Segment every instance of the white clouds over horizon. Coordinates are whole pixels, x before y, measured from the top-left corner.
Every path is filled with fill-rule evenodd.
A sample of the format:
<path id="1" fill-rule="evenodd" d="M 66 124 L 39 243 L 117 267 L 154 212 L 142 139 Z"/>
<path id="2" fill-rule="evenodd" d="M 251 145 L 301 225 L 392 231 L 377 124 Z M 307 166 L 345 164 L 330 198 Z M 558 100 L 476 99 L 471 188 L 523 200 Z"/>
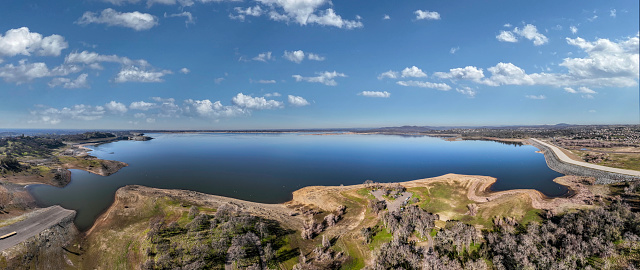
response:
<path id="1" fill-rule="evenodd" d="M 298 107 L 300 107 L 310 105 L 310 103 L 305 99 L 303 97 L 291 95 L 288 95 L 288 103 L 293 106 Z"/>
<path id="2" fill-rule="evenodd" d="M 343 73 L 339 73 L 335 71 L 331 72 L 327 71 L 324 72 L 319 72 L 315 73 L 319 76 L 311 77 L 304 77 L 300 75 L 292 75 L 293 79 L 294 77 L 297 82 L 303 81 L 315 83 L 320 83 L 324 84 L 328 86 L 337 86 L 337 82 L 333 79 L 339 77 L 348 77 Z"/>
<path id="3" fill-rule="evenodd" d="M 58 35 L 52 35 L 44 37 L 41 33 L 32 32 L 26 27 L 22 27 L 20 28 L 7 30 L 4 35 L 0 34 L 0 62 L 2 62 L 2 56 L 10 56 L 22 55 L 29 56 L 33 53 L 42 56 L 59 56 L 62 50 L 68 48 L 68 44 L 62 36 Z"/>
<path id="4" fill-rule="evenodd" d="M 389 98 L 391 94 L 389 92 L 385 91 L 363 91 L 357 94 L 366 97 L 385 98 Z"/>
<path id="5" fill-rule="evenodd" d="M 119 12 L 111 8 L 107 8 L 98 14 L 90 11 L 85 12 L 76 22 L 78 24 L 85 25 L 93 23 L 101 24 L 105 24 L 109 26 L 117 26 L 130 28 L 137 31 L 148 30 L 157 25 L 158 25 L 158 21 L 157 17 L 147 13 L 142 13 L 137 11 L 131 12 Z"/>

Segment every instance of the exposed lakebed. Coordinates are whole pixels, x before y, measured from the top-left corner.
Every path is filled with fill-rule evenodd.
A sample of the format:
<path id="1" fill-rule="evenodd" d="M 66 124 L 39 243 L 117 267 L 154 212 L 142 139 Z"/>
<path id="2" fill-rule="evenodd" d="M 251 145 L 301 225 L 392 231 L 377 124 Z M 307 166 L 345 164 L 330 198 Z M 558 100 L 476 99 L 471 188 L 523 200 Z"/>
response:
<path id="1" fill-rule="evenodd" d="M 110 176 L 105 177 L 78 170 L 72 170 L 72 180 L 66 187 L 60 188 L 44 185 L 34 185 L 27 187 L 41 206 L 60 205 L 68 209 L 77 210 L 76 224 L 81 229 L 87 229 L 102 211 L 112 203 L 115 191 L 120 187 L 132 184 L 161 188 L 184 189 L 264 203 L 281 203 L 291 199 L 291 192 L 305 186 L 316 185 L 346 185 L 359 184 L 369 179 L 380 182 L 397 182 L 432 177 L 450 173 L 493 176 L 498 179 L 491 190 L 502 190 L 526 188 L 538 190 L 550 197 L 565 195 L 568 189 L 551 180 L 562 175 L 548 168 L 543 155 L 536 152 L 537 148 L 528 145 L 517 146 L 485 141 L 446 141 L 439 138 L 378 135 L 351 135 L 317 136 L 298 133 L 263 134 L 237 133 L 194 133 L 190 134 L 147 134 L 156 139 L 149 141 L 122 141 L 95 146 L 91 154 L 99 158 L 127 162 L 129 166 Z"/>

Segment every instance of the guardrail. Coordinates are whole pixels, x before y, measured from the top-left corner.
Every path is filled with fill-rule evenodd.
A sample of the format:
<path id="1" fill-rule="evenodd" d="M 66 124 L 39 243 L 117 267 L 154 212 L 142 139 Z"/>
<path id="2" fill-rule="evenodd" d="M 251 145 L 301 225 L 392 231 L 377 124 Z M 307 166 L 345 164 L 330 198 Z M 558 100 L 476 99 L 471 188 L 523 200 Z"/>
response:
<path id="1" fill-rule="evenodd" d="M 3 239 L 4 239 L 8 238 L 17 234 L 16 230 L 15 232 L 14 230 L 13 232 L 5 234 L 5 235 L 0 236 L 0 240 Z"/>

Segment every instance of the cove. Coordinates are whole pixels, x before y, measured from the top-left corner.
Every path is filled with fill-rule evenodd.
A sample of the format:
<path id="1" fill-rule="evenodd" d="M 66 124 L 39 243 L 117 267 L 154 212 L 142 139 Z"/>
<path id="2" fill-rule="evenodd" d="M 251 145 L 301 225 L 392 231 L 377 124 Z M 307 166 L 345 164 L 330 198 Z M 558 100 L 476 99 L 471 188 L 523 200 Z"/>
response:
<path id="1" fill-rule="evenodd" d="M 122 186 L 134 184 L 166 189 L 183 189 L 265 203 L 281 203 L 291 199 L 291 192 L 305 186 L 318 185 L 349 185 L 362 183 L 366 180 L 381 182 L 398 182 L 438 176 L 449 173 L 492 176 L 499 180 L 491 187 L 494 191 L 525 188 L 538 190 L 551 198 L 567 194 L 567 188 L 551 181 L 562 175 L 548 168 L 543 155 L 533 145 L 516 146 L 487 141 L 446 141 L 439 138 L 381 135 L 312 135 L 301 133 L 258 134 L 254 133 L 159 133 L 146 135 L 156 138 L 150 141 L 122 141 L 94 146 L 91 154 L 99 158 L 127 162 L 129 166 L 110 176 L 105 177 L 78 170 L 72 170 L 72 180 L 64 189 L 45 185 L 32 185 L 27 188 L 41 207 L 57 205 L 77 211 L 76 224 L 80 230 L 88 229 L 100 213 L 113 202 L 115 191 Z"/>

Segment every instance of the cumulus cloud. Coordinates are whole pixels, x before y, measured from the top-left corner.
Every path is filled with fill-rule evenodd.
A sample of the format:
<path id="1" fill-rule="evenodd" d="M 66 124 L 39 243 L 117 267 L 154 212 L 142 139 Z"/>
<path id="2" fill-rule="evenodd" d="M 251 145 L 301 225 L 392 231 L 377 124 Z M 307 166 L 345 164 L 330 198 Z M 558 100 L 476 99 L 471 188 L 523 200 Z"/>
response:
<path id="1" fill-rule="evenodd" d="M 391 19 L 389 15 L 388 14 L 384 14 L 383 19 L 384 20 L 390 20 Z"/>
<path id="2" fill-rule="evenodd" d="M 427 88 L 435 89 L 443 91 L 447 91 L 451 89 L 451 87 L 445 83 L 437 83 L 421 81 L 415 81 L 412 80 L 408 81 L 401 81 L 395 82 L 399 85 L 404 86 L 416 87 Z"/>
<path id="3" fill-rule="evenodd" d="M 421 10 L 417 10 L 413 12 L 416 16 L 416 20 L 440 20 L 440 15 L 438 12 L 425 10 L 426 11 Z"/>
<path id="4" fill-rule="evenodd" d="M 638 85 L 639 69 L 639 38 L 635 36 L 616 42 L 606 39 L 599 39 L 595 41 L 587 41 L 581 38 L 566 38 L 567 43 L 583 50 L 588 55 L 582 58 L 566 58 L 558 65 L 567 69 L 567 73 L 526 73 L 525 70 L 511 63 L 500 62 L 495 66 L 486 69 L 491 73 L 491 77 L 485 77 L 481 69 L 471 66 L 461 69 L 452 69 L 449 73 L 435 72 L 434 76 L 442 78 L 469 80 L 479 83 L 492 86 L 509 85 L 544 85 L 569 88 L 568 92 L 575 91 L 572 86 L 595 88 L 602 87 L 629 87 Z"/>
<path id="5" fill-rule="evenodd" d="M 185 112 L 192 114 L 202 117 L 210 118 L 231 117 L 240 116 L 250 114 L 249 110 L 241 108 L 237 106 L 225 106 L 219 101 L 212 102 L 208 99 L 202 100 L 198 100 L 188 99 L 184 101 L 185 107 Z"/>
<path id="6" fill-rule="evenodd" d="M 277 82 L 274 80 L 258 80 L 257 83 L 264 84 L 274 84 Z"/>
<path id="7" fill-rule="evenodd" d="M 497 39 L 502 42 L 516 42 L 518 41 L 514 34 L 510 31 L 501 31 L 499 35 L 496 36 Z"/>
<path id="8" fill-rule="evenodd" d="M 306 57 L 310 60 L 319 61 L 324 61 L 325 59 L 326 58 L 317 54 L 312 53 L 308 53 L 308 57 Z"/>
<path id="9" fill-rule="evenodd" d="M 385 91 L 363 91 L 357 94 L 363 96 L 368 97 L 385 98 L 389 98 L 391 94 L 389 92 Z"/>
<path id="10" fill-rule="evenodd" d="M 377 78 L 380 80 L 384 79 L 385 78 L 395 79 L 399 77 L 400 76 L 398 72 L 390 70 L 385 72 L 384 72 L 380 74 Z"/>
<path id="11" fill-rule="evenodd" d="M 293 75 L 292 77 L 298 82 L 303 81 L 317 83 L 321 83 L 330 86 L 337 86 L 337 82 L 333 78 L 340 77 L 348 77 L 343 73 L 339 73 L 335 71 L 331 72 L 326 71 L 324 72 L 315 73 L 319 76 L 311 77 L 304 77 L 300 75 Z"/>
<path id="12" fill-rule="evenodd" d="M 146 111 L 148 110 L 156 107 L 156 104 L 143 101 L 136 101 L 138 102 L 133 102 L 129 105 L 129 109 L 134 110 L 141 110 Z"/>
<path id="13" fill-rule="evenodd" d="M 299 107 L 304 106 L 306 106 L 310 104 L 307 100 L 302 97 L 298 96 L 288 95 L 288 102 L 293 106 Z"/>
<path id="14" fill-rule="evenodd" d="M 23 27 L 6 31 L 4 35 L 0 34 L 0 57 L 5 56 L 25 55 L 29 56 L 33 53 L 43 56 L 59 56 L 62 50 L 68 48 L 68 44 L 62 36 L 58 35 L 52 35 L 44 37 L 40 34 L 35 32 L 31 32 L 28 27 Z"/>
<path id="15" fill-rule="evenodd" d="M 515 34 L 528 40 L 532 40 L 535 46 L 539 46 L 548 43 L 548 38 L 544 35 L 538 32 L 537 27 L 531 24 L 527 24 L 522 28 L 515 27 L 512 31 L 501 31 L 499 35 L 496 36 L 497 39 L 502 42 L 517 42 L 518 40 Z"/>
<path id="16" fill-rule="evenodd" d="M 270 52 L 266 52 L 258 54 L 259 55 L 253 58 L 252 59 L 252 60 L 257 61 L 267 62 L 269 60 L 273 60 L 272 52 L 268 51 Z"/>
<path id="17" fill-rule="evenodd" d="M 110 102 L 105 104 L 104 107 L 106 110 L 112 113 L 123 114 L 127 112 L 128 110 L 126 105 L 122 103 L 114 101 L 110 101 Z"/>
<path id="18" fill-rule="evenodd" d="M 284 53 L 284 58 L 292 62 L 299 63 L 300 63 L 304 60 L 305 56 L 305 53 L 301 50 L 292 51 L 290 52 L 285 50 Z"/>
<path id="19" fill-rule="evenodd" d="M 114 82 L 120 83 L 129 82 L 161 82 L 165 81 L 161 78 L 165 75 L 173 73 L 167 70 L 159 71 L 153 71 L 145 70 L 135 66 L 129 66 L 121 69 L 119 73 L 115 76 Z"/>
<path id="20" fill-rule="evenodd" d="M 452 47 L 449 52 L 451 53 L 449 54 L 454 54 L 461 48 L 459 47 Z"/>
<path id="21" fill-rule="evenodd" d="M 473 89 L 469 87 L 463 86 L 465 87 L 456 88 L 456 90 L 457 92 L 467 96 L 470 98 L 474 98 L 477 92 Z"/>
<path id="22" fill-rule="evenodd" d="M 364 27 L 358 16 L 355 20 L 343 19 L 340 15 L 336 14 L 332 8 L 328 8 L 324 10 L 320 10 L 321 7 L 325 5 L 331 5 L 330 0 L 256 0 L 267 7 L 265 9 L 269 9 L 268 16 L 271 20 L 278 21 L 288 22 L 292 21 L 301 25 L 315 24 L 325 26 L 331 26 L 339 28 L 351 29 Z"/>
<path id="23" fill-rule="evenodd" d="M 477 68 L 473 66 L 466 66 L 468 67 L 450 69 L 449 72 L 437 72 L 433 74 L 436 77 L 447 79 L 458 79 L 467 80 L 478 81 L 484 77 L 484 74 L 482 69 Z"/>
<path id="24" fill-rule="evenodd" d="M 61 77 L 52 79 L 48 84 L 48 86 L 52 88 L 54 87 L 61 86 L 64 88 L 70 89 L 79 88 L 89 88 L 88 79 L 87 81 L 88 75 L 87 73 L 82 73 L 84 74 L 80 74 L 77 78 L 73 80 L 69 78 L 65 78 Z"/>
<path id="25" fill-rule="evenodd" d="M 37 62 L 39 63 L 29 63 L 24 60 L 20 60 L 18 65 L 8 64 L 0 68 L 0 78 L 7 82 L 13 82 L 19 84 L 32 81 L 34 79 L 50 76 L 50 72 L 48 68 L 45 63 Z"/>
<path id="26" fill-rule="evenodd" d="M 427 77 L 427 74 L 425 73 L 419 68 L 415 66 L 411 66 L 413 67 L 408 67 L 401 71 L 401 77 L 405 78 L 410 77 L 420 78 L 421 77 Z"/>
<path id="27" fill-rule="evenodd" d="M 614 17 L 616 17 L 616 13 L 617 13 L 616 9 L 611 9 L 610 12 L 610 17 L 616 18 Z"/>
<path id="28" fill-rule="evenodd" d="M 180 68 L 180 73 L 186 74 L 190 73 L 190 70 L 187 68 L 182 68 L 181 70 Z"/>
<path id="29" fill-rule="evenodd" d="M 80 120 L 89 121 L 101 119 L 105 112 L 105 108 L 102 106 L 93 106 L 81 104 L 68 107 L 64 107 L 60 109 L 40 105 L 34 110 L 29 111 L 33 119 L 34 120 L 29 120 L 29 123 L 41 123 L 54 125 L 60 123 L 65 120 Z"/>
<path id="30" fill-rule="evenodd" d="M 126 57 L 122 57 L 115 55 L 102 55 L 95 52 L 83 51 L 81 52 L 73 52 L 65 57 L 65 63 L 70 64 L 78 63 L 79 64 L 84 64 L 88 65 L 95 64 L 102 62 L 106 62 L 117 63 L 124 65 L 135 65 L 143 67 L 151 66 L 147 61 L 142 59 L 138 60 L 132 60 Z"/>
<path id="31" fill-rule="evenodd" d="M 243 93 L 239 93 L 234 97 L 232 99 L 232 103 L 237 106 L 242 108 L 258 110 L 279 108 L 283 107 L 283 103 L 275 100 L 268 100 L 263 97 L 253 97 L 250 95 L 244 95 Z"/>
<path id="32" fill-rule="evenodd" d="M 93 12 L 86 11 L 83 16 L 76 21 L 77 24 L 86 25 L 91 23 L 104 24 L 111 26 L 117 26 L 130 28 L 137 31 L 148 30 L 157 25 L 158 25 L 158 18 L 148 13 L 142 13 L 137 11 L 131 12 L 119 12 L 111 8 L 107 8 L 98 14 Z"/>
<path id="33" fill-rule="evenodd" d="M 546 99 L 546 96 L 542 95 L 526 95 L 525 97 L 529 99 L 540 100 Z"/>
<path id="34" fill-rule="evenodd" d="M 260 6 L 258 5 L 257 5 L 253 7 L 249 7 L 245 9 L 244 9 L 240 7 L 235 7 L 234 10 L 236 12 L 235 16 L 234 14 L 229 14 L 229 18 L 244 21 L 247 15 L 248 16 L 252 16 L 256 17 L 260 16 L 264 14 L 264 12 Z"/>

